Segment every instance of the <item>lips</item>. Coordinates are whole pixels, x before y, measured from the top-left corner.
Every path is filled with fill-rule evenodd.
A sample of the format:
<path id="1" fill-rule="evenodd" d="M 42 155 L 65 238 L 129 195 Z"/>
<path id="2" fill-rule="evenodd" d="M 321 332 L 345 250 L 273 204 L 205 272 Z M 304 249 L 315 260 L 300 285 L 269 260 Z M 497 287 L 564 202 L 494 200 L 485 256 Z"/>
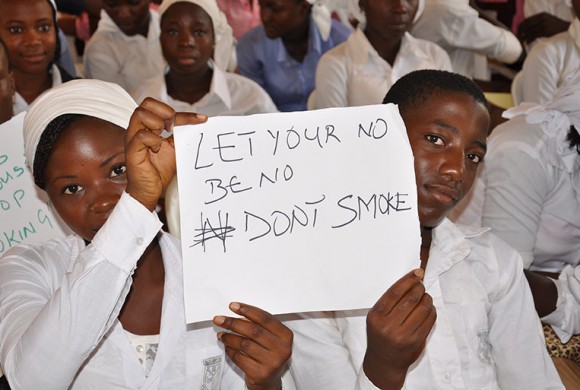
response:
<path id="1" fill-rule="evenodd" d="M 443 184 L 430 184 L 427 188 L 435 200 L 441 204 L 447 206 L 451 206 L 455 204 L 460 200 L 461 196 L 458 190 L 447 185 Z"/>
<path id="2" fill-rule="evenodd" d="M 40 52 L 36 53 L 26 53 L 21 55 L 21 56 L 26 62 L 30 62 L 34 63 L 39 62 L 44 62 L 46 59 L 46 55 L 44 52 Z"/>

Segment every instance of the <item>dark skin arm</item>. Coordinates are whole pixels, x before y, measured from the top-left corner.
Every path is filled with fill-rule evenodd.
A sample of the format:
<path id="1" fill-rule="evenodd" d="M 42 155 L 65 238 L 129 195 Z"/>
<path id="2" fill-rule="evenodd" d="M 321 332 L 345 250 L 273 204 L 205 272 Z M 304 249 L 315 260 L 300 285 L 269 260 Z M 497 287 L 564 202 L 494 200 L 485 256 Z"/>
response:
<path id="1" fill-rule="evenodd" d="M 517 34 L 519 39 L 524 42 L 529 43 L 541 37 L 549 37 L 565 31 L 569 28 L 570 23 L 559 18 L 551 14 L 543 12 L 529 17 L 522 21 L 518 28 Z"/>
<path id="2" fill-rule="evenodd" d="M 281 378 L 292 351 L 293 333 L 277 319 L 269 313 L 259 308 L 241 303 L 234 302 L 229 305 L 231 311 L 245 318 L 237 318 L 222 316 L 216 316 L 213 320 L 214 324 L 231 332 L 218 332 L 218 338 L 226 347 L 225 351 L 228 356 L 245 374 L 245 382 L 249 390 L 280 390 L 282 386 Z"/>
<path id="3" fill-rule="evenodd" d="M 381 389 L 399 389 L 403 387 L 409 366 L 416 361 L 424 349 L 427 338 L 436 320 L 436 311 L 430 295 L 426 293 L 422 280 L 424 273 L 422 269 L 416 269 L 404 276 L 391 286 L 368 313 L 367 318 L 367 349 L 363 363 L 363 368 L 366 375 L 373 384 Z"/>
<path id="4" fill-rule="evenodd" d="M 551 313 L 555 310 L 558 296 L 555 283 L 549 277 L 557 278 L 558 274 L 550 274 L 534 272 L 535 271 L 524 270 L 524 273 L 527 279 L 531 289 L 536 310 L 539 316 L 543 317 Z"/>

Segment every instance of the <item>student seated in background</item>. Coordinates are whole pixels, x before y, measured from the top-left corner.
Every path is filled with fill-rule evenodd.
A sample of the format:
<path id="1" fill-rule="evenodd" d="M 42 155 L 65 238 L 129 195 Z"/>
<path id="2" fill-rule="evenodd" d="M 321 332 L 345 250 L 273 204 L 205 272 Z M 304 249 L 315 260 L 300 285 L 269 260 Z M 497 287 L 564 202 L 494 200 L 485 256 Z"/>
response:
<path id="1" fill-rule="evenodd" d="M 275 318 L 262 310 L 242 303 L 232 303 L 229 308 L 242 318 L 216 316 L 212 321 L 187 325 L 185 321 L 180 244 L 176 238 L 161 231 L 161 223 L 154 210 L 164 189 L 175 174 L 175 154 L 172 138 L 161 138 L 163 128 L 171 130 L 173 126 L 203 122 L 205 118 L 192 113 L 178 113 L 163 103 L 148 98 L 139 107 L 120 86 L 98 80 L 76 80 L 50 90 L 31 106 L 24 123 L 25 154 L 36 184 L 46 191 L 54 209 L 74 233 L 67 237 L 47 242 L 13 247 L 0 258 L 0 364 L 13 389 L 63 389 L 112 388 L 185 389 L 200 388 L 201 384 L 212 389 L 279 390 L 283 371 L 291 353 L 292 333 Z"/>
<path id="2" fill-rule="evenodd" d="M 12 118 L 13 114 L 12 99 L 15 92 L 15 88 L 14 77 L 11 68 L 8 56 L 8 50 L 4 44 L 0 39 L 0 124 L 5 122 Z"/>
<path id="3" fill-rule="evenodd" d="M 478 11 L 471 7 L 468 0 L 426 0 L 425 10 L 422 16 L 413 26 L 411 33 L 415 37 L 425 39 L 436 43 L 448 52 L 454 71 L 470 78 L 489 82 L 491 76 L 486 59 L 490 58 L 506 64 L 512 64 L 521 58 L 523 49 L 517 37 L 505 27 L 493 24 L 479 16 Z"/>
<path id="4" fill-rule="evenodd" d="M 322 56 L 316 71 L 316 88 L 309 102 L 309 109 L 356 106 L 381 103 L 386 93 L 396 80 L 413 70 L 428 69 L 452 70 L 450 59 L 444 50 L 432 42 L 414 38 L 408 31 L 423 11 L 424 0 L 398 1 L 384 1 L 360 0 L 360 14 L 365 18 L 361 23 L 364 27 L 358 27 L 347 40 Z"/>
<path id="5" fill-rule="evenodd" d="M 323 5 L 323 0 L 262 0 L 260 4 L 262 25 L 255 28 L 241 38 L 236 48 L 240 74 L 250 78 L 262 86 L 271 97 L 279 111 L 297 111 L 306 110 L 308 97 L 314 88 L 316 67 L 321 56 L 326 52 L 346 39 L 350 33 L 350 29 L 339 22 L 331 19 L 329 10 Z"/>
<path id="6" fill-rule="evenodd" d="M 72 76 L 56 64 L 60 54 L 60 46 L 54 4 L 48 0 L 1 0 L 0 5 L 0 37 L 8 51 L 8 56 L 14 79 L 15 91 L 13 102 L 13 115 L 26 111 L 29 105 L 44 91 L 72 79 Z"/>
<path id="7" fill-rule="evenodd" d="M 157 12 L 150 9 L 150 0 L 105 0 L 101 11 L 101 15 L 96 32 L 92 35 L 85 48 L 84 57 L 84 70 L 86 78 L 93 78 L 116 83 L 132 94 L 141 86 L 143 81 L 163 72 L 164 63 L 159 42 L 159 18 Z"/>
<path id="8" fill-rule="evenodd" d="M 291 370 L 299 389 L 354 389 L 384 389 L 480 388 L 525 389 L 564 389 L 545 348 L 531 294 L 522 270 L 522 261 L 519 253 L 486 229 L 455 225 L 445 217 L 472 186 L 478 166 L 485 157 L 489 120 L 486 98 L 474 82 L 460 75 L 436 70 L 420 70 L 408 74 L 397 81 L 386 95 L 384 102 L 397 104 L 406 127 L 414 158 L 422 242 L 420 253 L 420 268 L 410 272 L 390 287 L 371 309 L 352 312 L 319 313 L 318 317 L 285 322 L 295 333 Z"/>
<path id="9" fill-rule="evenodd" d="M 572 0 L 575 17 L 566 31 L 543 40 L 534 45 L 523 63 L 523 67 L 512 85 L 512 94 L 516 103 L 526 102 L 545 103 L 551 101 L 559 87 L 565 85 L 568 79 L 575 76 L 580 70 L 580 0 Z"/>

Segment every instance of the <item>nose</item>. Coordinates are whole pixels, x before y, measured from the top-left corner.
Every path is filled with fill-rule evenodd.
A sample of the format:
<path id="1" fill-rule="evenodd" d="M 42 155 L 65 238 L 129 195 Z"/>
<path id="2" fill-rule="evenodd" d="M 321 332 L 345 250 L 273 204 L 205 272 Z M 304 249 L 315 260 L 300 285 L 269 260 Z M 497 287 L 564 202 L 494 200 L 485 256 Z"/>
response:
<path id="1" fill-rule="evenodd" d="M 181 47 L 189 47 L 194 45 L 195 44 L 195 40 L 193 34 L 190 33 L 188 29 L 180 29 L 179 34 L 178 41 L 178 45 Z"/>
<path id="2" fill-rule="evenodd" d="M 35 28 L 25 29 L 24 41 L 26 45 L 36 45 L 41 43 L 40 33 Z"/>
<path id="3" fill-rule="evenodd" d="M 459 150 L 457 151 L 448 151 L 442 164 L 441 163 L 440 174 L 443 176 L 447 177 L 450 181 L 459 183 L 463 182 L 465 178 L 466 168 L 466 160 L 465 153 Z"/>
<path id="4" fill-rule="evenodd" d="M 118 188 L 114 185 L 98 185 L 93 188 L 92 193 L 92 197 L 90 207 L 91 212 L 99 214 L 106 214 L 110 213 L 117 203 L 122 193 L 122 189 Z"/>
<path id="5" fill-rule="evenodd" d="M 265 8 L 261 8 L 260 12 L 260 16 L 262 21 L 262 23 L 266 23 L 270 21 L 272 16 L 272 14 L 269 10 Z"/>

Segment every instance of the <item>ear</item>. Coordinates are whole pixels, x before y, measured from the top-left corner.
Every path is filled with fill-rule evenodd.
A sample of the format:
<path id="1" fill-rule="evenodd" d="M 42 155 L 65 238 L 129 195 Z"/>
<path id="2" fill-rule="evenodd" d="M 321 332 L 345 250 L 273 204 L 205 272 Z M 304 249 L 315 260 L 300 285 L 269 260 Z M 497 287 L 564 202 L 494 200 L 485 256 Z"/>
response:
<path id="1" fill-rule="evenodd" d="M 366 3 L 366 0 L 359 0 L 358 4 L 361 11 L 364 12 Z"/>

